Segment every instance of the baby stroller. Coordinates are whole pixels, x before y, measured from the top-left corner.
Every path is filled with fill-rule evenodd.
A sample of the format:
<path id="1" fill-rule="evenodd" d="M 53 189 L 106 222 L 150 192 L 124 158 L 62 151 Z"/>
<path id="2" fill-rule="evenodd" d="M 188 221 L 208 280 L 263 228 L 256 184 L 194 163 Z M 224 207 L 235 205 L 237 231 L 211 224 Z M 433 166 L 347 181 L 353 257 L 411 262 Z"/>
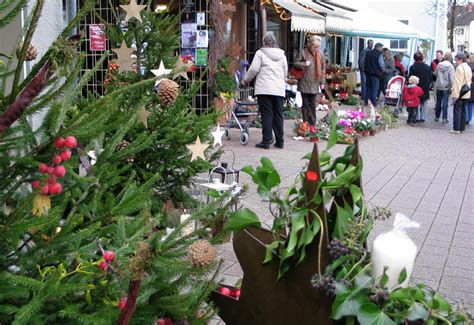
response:
<path id="1" fill-rule="evenodd" d="M 402 104 L 402 97 L 403 89 L 405 85 L 405 78 L 401 76 L 394 76 L 389 80 L 385 94 L 384 99 L 384 105 L 388 105 L 395 106 L 395 112 L 399 112 L 401 108 Z"/>
<path id="2" fill-rule="evenodd" d="M 231 140 L 231 128 L 235 127 L 236 128 L 240 129 L 240 143 L 243 145 L 247 145 L 249 141 L 250 132 L 249 128 L 258 116 L 258 104 L 256 100 L 253 96 L 254 92 L 254 88 L 250 87 L 240 87 L 238 90 L 238 95 L 232 108 L 231 112 L 230 117 L 225 126 L 225 136 L 227 140 Z"/>

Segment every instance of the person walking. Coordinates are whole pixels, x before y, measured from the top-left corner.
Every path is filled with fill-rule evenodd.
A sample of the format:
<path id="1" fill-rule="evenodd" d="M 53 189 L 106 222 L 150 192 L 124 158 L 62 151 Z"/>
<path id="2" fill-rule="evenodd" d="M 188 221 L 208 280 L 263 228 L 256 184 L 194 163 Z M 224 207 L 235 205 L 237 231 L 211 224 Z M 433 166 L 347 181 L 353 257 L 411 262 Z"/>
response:
<path id="1" fill-rule="evenodd" d="M 395 73 L 396 70 L 395 67 L 394 59 L 392 57 L 391 52 L 388 48 L 384 48 L 382 53 L 383 55 L 384 63 L 384 67 L 382 71 L 381 82 L 381 90 L 383 95 L 385 96 L 385 92 L 387 88 L 388 83 Z"/>
<path id="2" fill-rule="evenodd" d="M 469 63 L 468 63 L 471 69 L 471 71 L 473 75 L 473 79 L 471 79 L 471 82 L 470 86 L 471 90 L 471 94 L 470 98 L 467 103 L 466 112 L 466 124 L 469 125 L 472 119 L 474 104 L 474 91 L 472 91 L 472 90 L 474 86 L 474 53 L 469 54 Z"/>
<path id="3" fill-rule="evenodd" d="M 419 85 L 423 90 L 424 94 L 420 99 L 421 101 L 417 116 L 417 122 L 425 123 L 425 115 L 426 117 L 425 108 L 426 104 L 429 98 L 429 94 L 432 81 L 432 74 L 430 66 L 423 62 L 424 57 L 422 52 L 417 51 L 414 55 L 415 63 L 409 68 L 409 77 L 413 76 L 417 76 L 419 79 Z"/>
<path id="4" fill-rule="evenodd" d="M 284 147 L 283 129 L 284 123 L 283 110 L 283 106 L 285 95 L 285 87 L 288 70 L 287 59 L 283 50 L 279 48 L 275 37 L 271 34 L 266 34 L 263 39 L 263 47 L 256 52 L 254 58 L 250 67 L 243 79 L 242 83 L 247 84 L 256 78 L 255 91 L 262 119 L 262 141 L 254 146 L 258 148 L 269 149 L 272 140 L 272 129 L 275 136 L 275 147 L 280 148 Z"/>
<path id="5" fill-rule="evenodd" d="M 432 61 L 430 66 L 433 74 L 433 83 L 435 83 L 437 78 L 435 72 L 438 65 L 439 64 L 443 61 L 444 57 L 443 51 L 441 50 L 437 50 L 435 59 Z"/>
<path id="6" fill-rule="evenodd" d="M 438 63 L 434 74 L 436 78 L 435 86 L 436 94 L 435 121 L 439 121 L 442 111 L 442 123 L 448 123 L 448 107 L 449 93 L 453 84 L 454 76 L 454 68 L 451 63 L 452 59 L 452 54 L 448 52 L 444 55 L 444 60 Z"/>
<path id="7" fill-rule="evenodd" d="M 321 39 L 319 36 L 313 35 L 307 39 L 306 45 L 302 52 L 298 56 L 294 65 L 296 69 L 305 70 L 303 77 L 299 80 L 297 90 L 301 93 L 303 105 L 302 107 L 303 119 L 304 122 L 308 122 L 310 132 L 313 132 L 315 128 L 316 118 L 316 97 L 320 90 L 320 85 L 324 80 L 325 70 L 326 66 L 324 54 L 320 49 Z"/>
<path id="8" fill-rule="evenodd" d="M 416 126 L 416 119 L 417 111 L 421 103 L 420 98 L 423 94 L 422 88 L 418 86 L 419 78 L 415 76 L 411 76 L 409 79 L 409 85 L 403 89 L 403 104 L 407 107 L 408 115 L 407 123 L 412 126 Z"/>
<path id="9" fill-rule="evenodd" d="M 472 74 L 471 69 L 467 63 L 467 59 L 466 54 L 462 52 L 458 52 L 455 56 L 456 67 L 454 80 L 451 94 L 454 108 L 453 113 L 453 130 L 450 130 L 450 133 L 457 134 L 464 132 L 466 123 L 466 106 L 467 100 L 471 98 L 471 93 L 470 88 L 468 91 L 464 91 L 465 85 L 471 86 Z"/>
<path id="10" fill-rule="evenodd" d="M 369 39 L 367 43 L 367 47 L 360 53 L 358 62 L 358 66 L 360 71 L 361 83 L 361 97 L 364 101 L 364 105 L 368 105 L 367 98 L 367 77 L 365 73 L 365 60 L 367 52 L 371 51 L 373 47 L 373 40 Z"/>
<path id="11" fill-rule="evenodd" d="M 375 107 L 377 103 L 377 98 L 380 91 L 380 80 L 382 72 L 385 67 L 385 63 L 382 56 L 383 44 L 379 43 L 376 43 L 373 50 L 366 53 L 365 61 L 364 65 L 364 69 L 367 76 L 367 92 L 366 96 L 368 101 L 369 99 Z"/>

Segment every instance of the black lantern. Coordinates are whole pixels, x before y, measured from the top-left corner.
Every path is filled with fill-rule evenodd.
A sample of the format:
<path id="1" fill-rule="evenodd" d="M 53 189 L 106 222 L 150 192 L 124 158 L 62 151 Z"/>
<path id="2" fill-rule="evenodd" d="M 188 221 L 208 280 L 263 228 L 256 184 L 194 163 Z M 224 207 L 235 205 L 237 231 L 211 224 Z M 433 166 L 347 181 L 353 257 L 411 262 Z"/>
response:
<path id="1" fill-rule="evenodd" d="M 239 171 L 238 169 L 230 168 L 226 162 L 222 162 L 220 167 L 223 167 L 221 168 L 214 168 L 212 171 L 212 175 L 211 175 L 213 179 L 217 178 L 221 180 L 221 183 L 226 183 L 224 184 L 232 185 L 239 184 Z"/>

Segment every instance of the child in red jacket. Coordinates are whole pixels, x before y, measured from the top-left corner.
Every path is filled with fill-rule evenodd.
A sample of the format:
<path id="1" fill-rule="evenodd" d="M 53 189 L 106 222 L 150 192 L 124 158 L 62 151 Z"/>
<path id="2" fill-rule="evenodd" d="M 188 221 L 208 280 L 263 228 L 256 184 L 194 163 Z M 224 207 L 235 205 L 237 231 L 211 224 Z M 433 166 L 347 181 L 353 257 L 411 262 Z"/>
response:
<path id="1" fill-rule="evenodd" d="M 420 98 L 424 93 L 421 87 L 418 86 L 419 78 L 415 76 L 411 76 L 409 79 L 409 85 L 404 88 L 403 93 L 403 104 L 407 107 L 408 115 L 409 113 L 407 123 L 412 126 L 416 126 L 416 119 L 417 111 L 419 107 L 420 103 Z"/>

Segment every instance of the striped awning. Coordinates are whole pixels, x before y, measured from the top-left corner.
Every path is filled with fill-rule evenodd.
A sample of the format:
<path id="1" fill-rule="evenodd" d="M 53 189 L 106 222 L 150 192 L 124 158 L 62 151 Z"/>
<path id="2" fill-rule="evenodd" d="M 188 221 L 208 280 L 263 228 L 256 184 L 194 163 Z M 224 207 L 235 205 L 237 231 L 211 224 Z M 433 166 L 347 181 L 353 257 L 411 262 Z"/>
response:
<path id="1" fill-rule="evenodd" d="M 298 2 L 301 6 L 312 9 L 316 11 L 326 13 L 326 30 L 330 32 L 339 32 L 350 31 L 352 28 L 352 18 L 346 16 L 345 12 L 335 7 L 331 7 L 326 4 L 322 5 L 315 2 L 311 0 L 299 0 Z"/>
<path id="2" fill-rule="evenodd" d="M 299 31 L 315 33 L 325 33 L 325 28 L 326 22 L 325 17 L 311 10 L 300 5 L 297 1 L 285 0 L 271 0 L 274 4 L 285 9 L 289 13 L 291 13 L 291 31 Z"/>

